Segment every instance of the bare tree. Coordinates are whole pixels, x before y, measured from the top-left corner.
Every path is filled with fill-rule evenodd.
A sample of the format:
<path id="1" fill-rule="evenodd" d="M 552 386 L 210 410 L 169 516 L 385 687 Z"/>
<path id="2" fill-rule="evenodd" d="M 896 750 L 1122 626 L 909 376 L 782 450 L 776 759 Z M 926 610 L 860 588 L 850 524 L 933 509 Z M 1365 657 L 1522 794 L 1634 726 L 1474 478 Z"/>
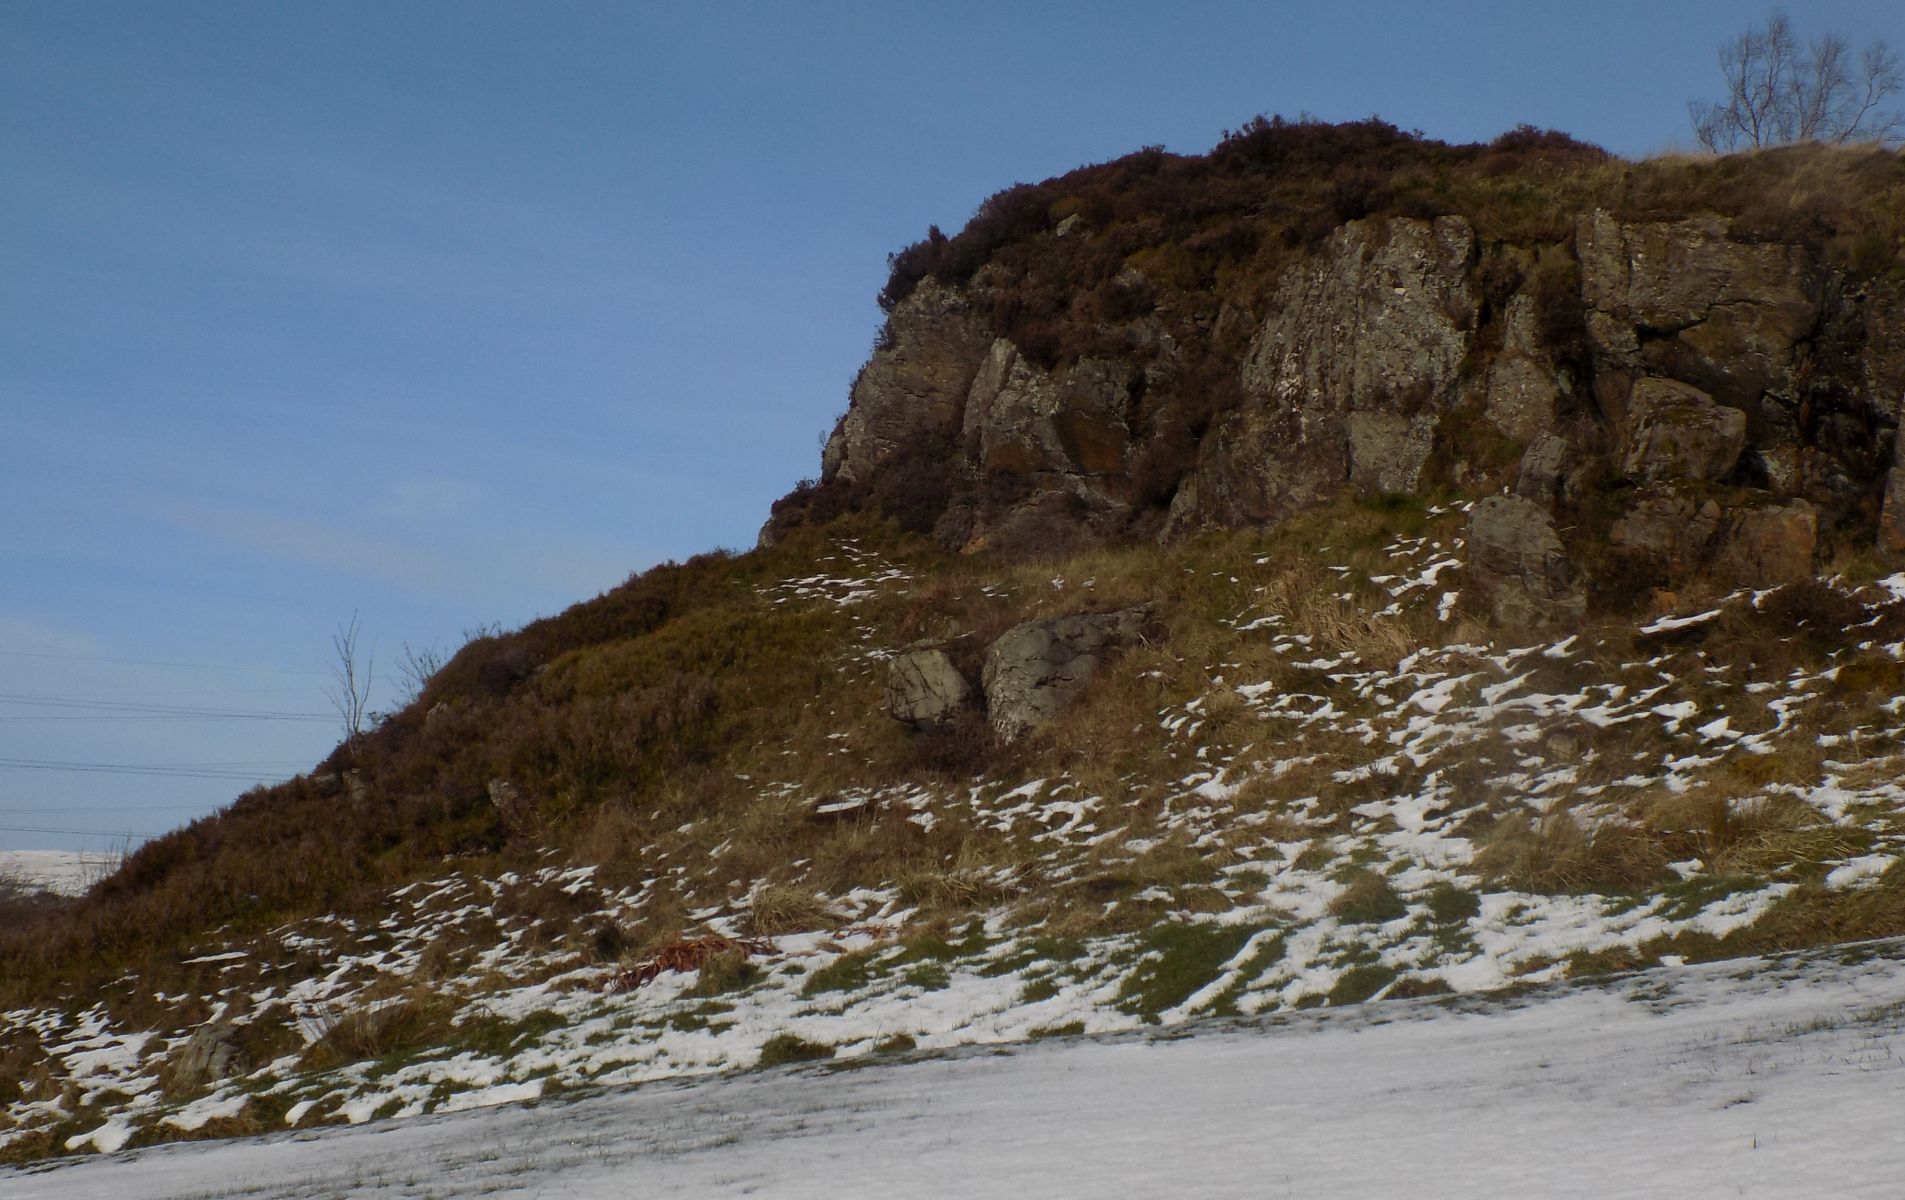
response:
<path id="1" fill-rule="evenodd" d="M 1828 33 L 1802 47 L 1784 10 L 1775 10 L 1763 27 L 1754 27 L 1719 48 L 1718 56 L 1727 92 L 1723 102 L 1691 101 L 1689 109 L 1695 135 L 1705 148 L 1716 153 L 1804 142 L 1843 144 L 1855 142 L 1892 143 L 1905 131 L 1905 115 L 1895 106 L 1905 85 L 1898 55 L 1879 39 L 1855 53 L 1843 36 Z"/>
<path id="2" fill-rule="evenodd" d="M 360 652 L 361 622 L 356 612 L 349 622 L 339 626 L 332 636 L 334 660 L 331 666 L 332 684 L 326 693 L 343 724 L 346 744 L 355 745 L 365 728 L 372 682 L 374 648 Z"/>
<path id="3" fill-rule="evenodd" d="M 402 693 L 398 708 L 406 706 L 421 696 L 427 683 L 443 667 L 445 660 L 443 654 L 434 647 L 416 650 L 405 641 L 399 667 L 400 681 Z"/>

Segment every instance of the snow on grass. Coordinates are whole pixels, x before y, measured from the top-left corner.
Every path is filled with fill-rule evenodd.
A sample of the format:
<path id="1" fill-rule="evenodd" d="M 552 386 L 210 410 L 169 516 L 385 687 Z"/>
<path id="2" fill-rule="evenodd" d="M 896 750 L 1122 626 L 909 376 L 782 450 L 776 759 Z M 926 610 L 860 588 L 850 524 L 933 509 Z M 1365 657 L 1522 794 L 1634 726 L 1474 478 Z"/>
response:
<path id="1" fill-rule="evenodd" d="M 1303 1196 L 1320 1200 L 1377 1195 L 1483 1200 L 1529 1197 L 1895 1197 L 1905 1158 L 1896 1118 L 1905 1097 L 1905 947 L 1894 941 L 1775 959 L 1657 969 L 1601 984 L 1545 988 L 1507 1000 L 1403 1001 L 1257 1021 L 1202 1023 L 1191 1036 L 1127 1034 L 878 1061 L 855 1071 L 829 1064 L 713 1078 L 682 1087 L 615 1089 L 392 1124 L 143 1149 L 32 1172 L 0 1171 L 0 1192 L 15 1200 L 137 1195 L 151 1200 L 519 1194 L 598 1198 L 766 1194 L 793 1200 L 858 1195 L 908 1197 Z"/>
<path id="2" fill-rule="evenodd" d="M 820 897 L 840 929 L 775 936 L 731 985 L 672 970 L 621 996 L 600 991 L 611 965 L 589 966 L 572 939 L 510 909 L 510 896 L 551 891 L 597 910 L 572 922 L 636 920 L 652 887 L 606 889 L 588 867 L 554 866 L 487 879 L 455 870 L 393 890 L 381 920 L 316 917 L 235 946 L 212 939 L 191 960 L 240 1002 L 234 1021 L 294 1024 L 314 1044 L 353 1015 L 400 1009 L 424 982 L 447 1012 L 433 1039 L 322 1069 L 293 1054 L 184 1099 L 159 1096 L 161 1068 L 186 1040 L 114 1027 L 104 1013 L 0 1012 L 0 1034 L 30 1029 L 53 1077 L 78 1084 L 78 1105 L 57 1086 L 26 1092 L 0 1110 L 0 1145 L 26 1131 L 57 1129 L 77 1147 L 105 1148 L 90 1132 L 118 1121 L 155 1136 L 244 1115 L 298 1127 L 441 1114 L 582 1088 L 636 1084 L 748 1068 L 775 1038 L 800 1038 L 847 1064 L 874 1062 L 898 1044 L 929 1051 L 1015 1043 L 1067 1029 L 1102 1034 L 1411 994 L 1464 993 L 1565 978 L 1579 960 L 1647 961 L 1668 938 L 1722 938 L 1752 926 L 1802 885 L 1847 892 L 1880 886 L 1905 850 L 1896 720 L 1849 728 L 1814 782 L 1768 784 L 1764 794 L 1799 806 L 1830 832 L 1816 861 L 1783 863 L 1744 878 L 1684 856 L 1659 885 L 1611 894 L 1513 885 L 1477 866 L 1483 839 L 1505 812 L 1595 830 L 1637 797 L 1686 793 L 1727 757 L 1770 755 L 1820 706 L 1836 668 L 1771 679 L 1674 675 L 1666 658 L 1610 663 L 1586 636 L 1503 650 L 1458 642 L 1375 662 L 1288 629 L 1284 614 L 1240 612 L 1230 624 L 1262 657 L 1209 670 L 1213 690 L 1156 712 L 1178 766 L 1132 787 L 1148 807 L 1094 793 L 1074 777 L 842 788 L 816 798 L 786 780 L 751 783 L 765 799 L 802 801 L 819 817 L 961 823 L 1015 840 L 1026 861 L 949 868 L 947 881 L 984 898 L 957 928 L 930 933 L 894 887 Z M 1382 588 L 1390 607 L 1444 615 L 1460 541 L 1400 538 Z M 778 603 L 860 608 L 871 592 L 907 583 L 897 570 L 847 545 L 826 572 L 765 590 Z M 1028 882 L 1102 897 L 1084 931 L 1065 935 L 1013 908 Z M 754 892 L 740 890 L 690 911 L 692 925 L 728 937 L 745 928 Z M 451 975 L 425 974 L 433 949 L 472 942 L 481 948 Z M 892 652 L 872 626 L 857 626 L 863 667 Z M 1651 631 L 1697 634 L 1708 614 Z"/>
<path id="3" fill-rule="evenodd" d="M 84 893 L 93 883 L 109 874 L 116 868 L 118 856 L 114 854 L 49 850 L 0 850 L 0 881 L 13 880 L 27 887 L 66 896 L 76 896 Z"/>

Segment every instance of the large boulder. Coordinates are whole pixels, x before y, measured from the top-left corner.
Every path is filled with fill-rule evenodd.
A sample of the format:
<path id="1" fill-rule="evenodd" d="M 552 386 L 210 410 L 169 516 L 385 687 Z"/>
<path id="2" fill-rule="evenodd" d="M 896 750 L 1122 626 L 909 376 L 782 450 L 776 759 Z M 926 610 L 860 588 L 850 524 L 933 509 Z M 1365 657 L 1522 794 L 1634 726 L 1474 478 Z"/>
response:
<path id="1" fill-rule="evenodd" d="M 922 649 L 899 654 L 890 661 L 885 696 L 886 709 L 893 718 L 919 728 L 942 727 L 971 704 L 973 687 L 944 650 Z"/>
<path id="2" fill-rule="evenodd" d="M 1563 546 L 1550 513 L 1539 504 L 1518 496 L 1491 496 L 1475 504 L 1470 513 L 1467 543 L 1467 580 L 1494 624 L 1509 636 L 1545 634 L 1577 627 L 1585 613 L 1585 600 L 1576 571 Z"/>
<path id="3" fill-rule="evenodd" d="M 988 648 L 982 678 L 992 727 L 1002 737 L 1012 740 L 1051 720 L 1066 703 L 1079 693 L 1107 657 L 1140 637 L 1149 613 L 1142 607 L 1107 613 L 1084 614 L 1026 622 L 1007 631 Z"/>
<path id="4" fill-rule="evenodd" d="M 1667 379 L 1647 378 L 1635 383 L 1625 422 L 1622 467 L 1625 475 L 1642 482 L 1677 480 L 1717 482 L 1727 478 L 1738 461 L 1746 439 L 1746 417 L 1742 411 L 1716 404 L 1708 394 L 1688 385 Z"/>

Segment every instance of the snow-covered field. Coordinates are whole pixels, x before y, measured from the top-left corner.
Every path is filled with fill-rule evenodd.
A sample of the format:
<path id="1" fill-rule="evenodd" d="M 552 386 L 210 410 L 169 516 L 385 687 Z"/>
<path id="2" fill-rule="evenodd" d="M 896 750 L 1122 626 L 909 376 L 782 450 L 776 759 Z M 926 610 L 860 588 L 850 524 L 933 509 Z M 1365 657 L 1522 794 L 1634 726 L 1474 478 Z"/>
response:
<path id="1" fill-rule="evenodd" d="M 1888 941 L 1781 958 L 1661 968 L 1601 983 L 1540 988 L 1520 995 L 1390 1002 L 1157 1032 L 976 1048 L 910 1061 L 805 1068 L 595 1092 L 561 1100 L 235 1142 L 182 1144 L 0 1173 L 0 1193 L 13 1200 L 530 1196 L 1022 1197 L 1196 1196 L 1307 1197 L 1898 1197 L 1905 1174 L 1905 942 Z"/>
<path id="2" fill-rule="evenodd" d="M 82 894 L 95 882 L 111 873 L 117 863 L 117 855 L 54 850 L 0 851 L 0 880 L 11 880 L 31 888 L 69 896 Z"/>

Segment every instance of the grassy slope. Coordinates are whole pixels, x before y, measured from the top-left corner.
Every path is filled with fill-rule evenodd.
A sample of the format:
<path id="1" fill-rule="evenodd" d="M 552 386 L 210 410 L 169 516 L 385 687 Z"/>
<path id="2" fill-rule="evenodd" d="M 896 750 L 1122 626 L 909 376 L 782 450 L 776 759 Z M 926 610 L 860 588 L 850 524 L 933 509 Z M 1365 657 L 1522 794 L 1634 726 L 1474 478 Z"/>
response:
<path id="1" fill-rule="evenodd" d="M 141 986 L 112 992 L 112 1019 L 129 1028 L 184 1029 L 210 1014 L 209 993 L 245 980 L 193 963 L 207 945 L 276 947 L 286 924 L 378 918 L 398 888 L 448 872 L 532 881 L 500 890 L 494 916 L 446 934 L 428 979 L 477 961 L 500 928 L 534 929 L 552 964 L 614 966 L 715 920 L 771 936 L 836 924 L 880 894 L 906 906 L 911 939 L 945 939 L 983 913 L 1057 958 L 1096 938 L 1133 938 L 1146 966 L 1115 983 L 1127 1008 L 1169 1009 L 1226 968 L 1243 940 L 1170 930 L 1258 902 L 1266 836 L 1317 877 L 1330 919 L 1363 924 L 1414 906 L 1452 927 L 1488 892 L 1698 902 L 1772 882 L 1789 885 L 1760 917 L 1723 936 L 1671 931 L 1572 956 L 1577 971 L 1623 966 L 1666 952 L 1716 954 L 1905 931 L 1905 878 L 1893 868 L 1867 888 L 1826 887 L 1826 874 L 1890 838 L 1899 817 L 1882 805 L 1828 819 L 1798 796 L 1892 770 L 1899 615 L 1813 588 L 1744 604 L 1680 639 L 1637 638 L 1634 620 L 1604 614 L 1547 683 L 1551 691 L 1672 685 L 1670 696 L 1727 712 L 1738 730 L 1778 733 L 1765 749 L 1674 767 L 1682 743 L 1643 722 L 1591 729 L 1558 717 L 1538 723 L 1539 756 L 1580 760 L 1581 775 L 1559 791 L 1526 794 L 1526 746 L 1461 742 L 1400 765 L 1383 748 L 1397 696 L 1375 688 L 1424 647 L 1460 657 L 1487 637 L 1458 611 L 1445 622 L 1427 593 L 1398 608 L 1387 594 L 1399 544 L 1455 536 L 1460 518 L 1408 499 L 1335 506 L 1269 529 L 1211 536 L 1167 550 L 1135 544 L 1048 563 L 956 559 L 870 514 L 798 531 L 769 549 L 662 567 L 550 620 L 466 646 L 412 705 L 308 775 L 149 844 L 85 900 L 0 930 L 0 1008 L 88 1001 L 128 971 Z M 964 233 L 898 255 L 890 299 L 920 273 L 995 272 L 998 325 L 1053 362 L 1089 349 L 1125 261 L 1140 264 L 1182 321 L 1256 293 L 1309 242 L 1347 216 L 1462 212 L 1490 239 L 1537 247 L 1567 239 L 1574 213 L 1601 203 L 1633 218 L 1719 209 L 1766 236 L 1809 238 L 1868 280 L 1896 272 L 1905 170 L 1897 156 L 1798 150 L 1720 160 L 1612 161 L 1563 139 L 1522 136 L 1491 147 L 1445 147 L 1362 125 L 1327 135 L 1311 127 L 1250 127 L 1206 159 L 1147 153 L 1000 195 Z M 995 745 L 975 723 L 943 737 L 909 735 L 880 712 L 884 654 L 924 638 L 941 640 L 970 668 L 992 636 L 1024 618 L 1142 602 L 1156 606 L 1162 636 L 1125 656 L 1053 729 L 1021 746 Z M 1472 857 L 1442 891 L 1399 884 L 1370 848 L 1357 807 L 1411 794 L 1433 775 L 1458 791 Z M 999 797 L 1035 780 L 1095 804 L 1111 840 L 1048 837 L 1064 817 L 1001 818 Z M 1106 233 L 1089 259 L 1046 262 L 1063 244 L 1023 234 L 1075 211 Z M 1187 825 L 1182 780 L 1214 761 L 1239 785 Z M 1259 696 L 1319 696 L 1344 719 L 1286 724 Z M 1795 721 L 1774 730 L 1753 685 L 1804 686 Z M 25 1079 L 37 1052 L 15 1029 L 0 1048 L 0 1075 Z M 1329 976 L 1345 1001 L 1397 982 L 1372 960 L 1361 977 Z M 590 890 L 533 885 L 567 863 L 599 865 Z M 823 821 L 817 804 L 866 798 L 862 816 Z M 321 955 L 283 965 L 297 979 L 323 973 Z M 283 1026 L 260 1037 L 260 1058 L 285 1049 Z M 1283 643 L 1247 626 L 1270 616 Z"/>

